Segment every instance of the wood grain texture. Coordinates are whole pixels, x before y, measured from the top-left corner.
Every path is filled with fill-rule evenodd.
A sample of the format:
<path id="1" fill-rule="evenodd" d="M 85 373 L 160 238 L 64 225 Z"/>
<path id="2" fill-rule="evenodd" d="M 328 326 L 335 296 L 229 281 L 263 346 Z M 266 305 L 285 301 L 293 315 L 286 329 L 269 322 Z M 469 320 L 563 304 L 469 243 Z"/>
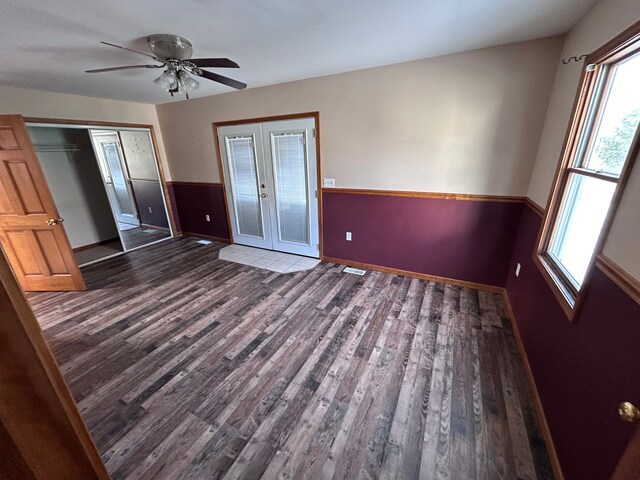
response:
<path id="1" fill-rule="evenodd" d="M 26 480 L 109 479 L 107 472 L 53 356 L 43 336 L 37 321 L 17 283 L 4 254 L 0 249 L 0 476 L 2 480 Z"/>
<path id="2" fill-rule="evenodd" d="M 526 197 L 520 196 L 495 195 L 483 194 L 469 194 L 438 192 L 408 191 L 367 189 L 345 188 L 323 188 L 321 193 L 326 194 L 336 193 L 345 194 L 352 194 L 407 197 L 443 199 L 454 200 L 481 201 L 508 202 L 513 203 L 522 203 L 526 201 Z"/>
<path id="3" fill-rule="evenodd" d="M 344 266 L 324 261 L 312 270 L 284 275 L 217 259 L 222 243 L 200 245 L 190 238 L 174 239 L 83 268 L 89 291 L 30 294 L 31 302 L 113 478 L 195 479 L 228 478 L 449 478 L 553 478 L 530 389 L 501 294 L 375 271 L 361 277 L 342 273 Z"/>
<path id="4" fill-rule="evenodd" d="M 543 407 L 542 403 L 526 353 L 507 291 L 503 291 L 503 298 L 508 318 L 510 319 L 517 349 L 512 345 L 508 346 L 518 352 L 513 355 L 519 355 L 522 362 L 522 369 L 516 369 L 516 375 L 520 391 L 524 391 L 527 387 L 531 390 L 537 421 L 536 423 L 533 418 L 529 418 L 529 422 L 539 424 L 541 436 L 545 439 L 545 446 L 536 442 L 535 435 L 531 437 L 532 445 L 536 445 L 531 449 L 534 456 L 534 460 L 536 455 L 548 458 L 553 472 L 553 477 L 557 480 L 564 480 L 564 475 L 562 471 L 551 433 Z M 533 413 L 531 410 L 526 413 L 531 417 Z M 544 462 L 535 461 L 536 466 Z"/>
<path id="5" fill-rule="evenodd" d="M 404 275 L 431 281 L 445 283 L 458 286 L 496 293 L 502 293 L 503 289 L 502 287 L 456 279 L 443 277 L 405 270 L 397 269 L 383 266 L 325 256 L 320 259 L 329 262 L 343 264 L 354 267 L 367 270 L 372 270 L 399 275 Z"/>
<path id="6" fill-rule="evenodd" d="M 62 224 L 50 225 L 47 221 L 60 217 L 22 118 L 18 115 L 0 115 L 0 243 L 19 283 L 24 291 L 51 290 L 83 290 L 85 286 L 64 228 Z"/>

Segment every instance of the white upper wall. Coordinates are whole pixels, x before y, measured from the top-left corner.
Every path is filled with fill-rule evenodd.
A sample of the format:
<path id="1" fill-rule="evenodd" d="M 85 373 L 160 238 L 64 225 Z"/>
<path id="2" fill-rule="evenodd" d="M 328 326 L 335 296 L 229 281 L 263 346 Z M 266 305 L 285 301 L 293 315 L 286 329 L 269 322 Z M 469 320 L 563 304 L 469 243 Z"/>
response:
<path id="1" fill-rule="evenodd" d="M 159 154 L 166 177 L 170 178 L 166 155 L 157 117 L 155 106 L 145 104 L 66 94 L 10 87 L 0 85 L 0 114 L 18 114 L 28 117 L 35 117 L 73 120 L 115 122 L 153 125 L 158 144 Z"/>
<path id="2" fill-rule="evenodd" d="M 578 89 L 583 64 L 573 62 L 567 65 L 560 64 L 557 72 L 547 115 L 527 196 L 540 205 L 546 206 L 569 122 L 573 105 Z M 640 20 L 640 3 L 636 0 L 601 0 L 583 17 L 567 35 L 563 49 L 562 57 L 578 56 L 592 52 L 635 23 Z M 610 258 L 635 278 L 640 280 L 640 250 L 637 245 L 640 234 L 640 217 L 637 213 L 637 207 L 640 202 L 640 162 L 637 162 L 628 184 L 603 251 Z"/>
<path id="3" fill-rule="evenodd" d="M 544 39 L 477 50 L 429 59 L 317 78 L 157 106 L 158 114 L 174 180 L 200 182 L 220 182 L 212 126 L 213 122 L 315 111 L 320 112 L 323 177 L 336 178 L 336 187 L 507 195 L 526 195 L 527 189 L 562 43 L 560 36 Z"/>

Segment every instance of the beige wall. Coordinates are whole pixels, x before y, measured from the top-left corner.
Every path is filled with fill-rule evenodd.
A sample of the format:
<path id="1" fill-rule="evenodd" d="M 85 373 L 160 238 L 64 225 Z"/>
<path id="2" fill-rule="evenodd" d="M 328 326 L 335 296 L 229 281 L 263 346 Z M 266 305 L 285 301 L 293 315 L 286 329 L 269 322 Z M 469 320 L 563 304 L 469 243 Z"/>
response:
<path id="1" fill-rule="evenodd" d="M 81 120 L 146 124 L 153 125 L 156 134 L 160 156 L 166 176 L 170 178 L 162 136 L 154 105 L 144 104 L 49 92 L 10 87 L 0 85 L 0 114 L 20 114 L 24 116 Z M 156 88 L 152 83 L 149 88 Z"/>
<path id="2" fill-rule="evenodd" d="M 528 196 L 542 206 L 546 205 L 555 172 L 559 159 L 574 100 L 579 86 L 582 64 L 572 63 L 568 65 L 560 65 L 558 69 L 530 184 Z M 567 35 L 562 54 L 563 58 L 590 53 L 636 22 L 640 20 L 640 3 L 636 0 L 600 0 L 576 25 Z M 619 208 L 610 233 L 604 248 L 604 253 L 633 276 L 640 281 L 640 250 L 637 246 L 640 235 L 640 215 L 636 212 L 640 201 L 640 163 L 638 163 L 627 186 L 623 200 Z"/>
<path id="3" fill-rule="evenodd" d="M 211 122 L 313 111 L 320 111 L 323 177 L 336 178 L 336 187 L 511 195 L 526 194 L 562 42 L 560 37 L 539 40 L 479 50 L 424 60 L 323 77 L 157 106 L 157 110 L 174 181 L 217 182 L 219 178 Z"/>

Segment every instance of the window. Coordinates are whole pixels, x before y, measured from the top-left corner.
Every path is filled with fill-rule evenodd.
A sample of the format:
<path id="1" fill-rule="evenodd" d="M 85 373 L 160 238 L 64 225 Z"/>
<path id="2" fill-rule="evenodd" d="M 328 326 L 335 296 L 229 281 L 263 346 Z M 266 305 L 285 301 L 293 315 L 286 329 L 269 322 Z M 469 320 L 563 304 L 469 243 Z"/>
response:
<path id="1" fill-rule="evenodd" d="M 566 144 L 541 236 L 537 257 L 557 294 L 562 298 L 564 310 L 572 316 L 596 254 L 610 223 L 610 211 L 617 202 L 632 162 L 637 154 L 640 141 L 637 137 L 640 114 L 640 48 L 637 42 L 630 45 L 627 38 L 627 43 L 610 49 L 608 53 L 595 60 L 590 56 Z"/>

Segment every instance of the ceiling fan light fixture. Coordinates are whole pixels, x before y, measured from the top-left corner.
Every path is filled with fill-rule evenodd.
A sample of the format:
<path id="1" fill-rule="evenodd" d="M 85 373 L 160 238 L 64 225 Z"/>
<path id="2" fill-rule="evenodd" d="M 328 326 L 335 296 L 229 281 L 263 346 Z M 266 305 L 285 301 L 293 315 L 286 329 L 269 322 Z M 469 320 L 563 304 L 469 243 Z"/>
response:
<path id="1" fill-rule="evenodd" d="M 85 71 L 89 73 L 99 73 L 133 69 L 148 68 L 164 69 L 163 73 L 153 82 L 173 97 L 175 93 L 183 93 L 189 100 L 189 94 L 199 88 L 200 82 L 193 77 L 199 77 L 240 90 L 248 86 L 244 83 L 201 68 L 240 68 L 237 63 L 227 58 L 200 58 L 192 59 L 192 45 L 188 40 L 180 36 L 165 34 L 157 34 L 148 37 L 149 46 L 153 54 L 149 54 L 118 45 L 106 42 L 100 42 L 106 45 L 146 56 L 159 64 L 131 65 L 95 69 Z"/>
<path id="2" fill-rule="evenodd" d="M 154 81 L 155 84 L 160 86 L 164 90 L 168 92 L 174 89 L 178 86 L 178 80 L 176 72 L 174 69 L 168 68 L 157 78 Z"/>
<path id="3" fill-rule="evenodd" d="M 189 75 L 185 71 L 181 71 L 179 75 L 178 83 L 180 92 L 184 90 L 187 94 L 198 89 L 200 85 L 198 81 Z"/>

